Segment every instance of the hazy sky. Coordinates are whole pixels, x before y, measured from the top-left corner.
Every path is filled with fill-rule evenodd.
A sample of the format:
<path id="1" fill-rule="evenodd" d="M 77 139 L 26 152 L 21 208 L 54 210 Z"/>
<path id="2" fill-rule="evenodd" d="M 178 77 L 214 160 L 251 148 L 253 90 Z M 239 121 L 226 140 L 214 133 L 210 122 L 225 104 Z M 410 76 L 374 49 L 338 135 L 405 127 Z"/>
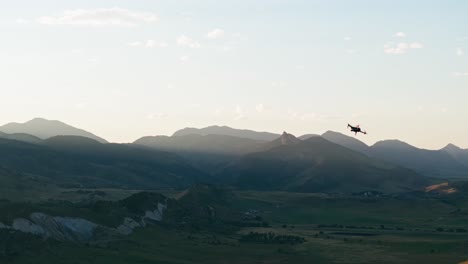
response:
<path id="1" fill-rule="evenodd" d="M 385 139 L 398 138 L 420 147 L 439 148 L 451 142 L 468 149 L 468 8 L 468 1 L 395 0 L 391 1 L 329 0 L 134 0 L 118 1 L 16 0 L 0 2 L 0 123 L 23 122 L 36 117 L 60 120 L 116 142 L 129 142 L 145 135 L 170 134 L 183 127 L 202 127 L 215 124 L 275 132 L 287 131 L 294 134 L 321 133 L 327 130 L 346 132 L 347 123 L 360 124 L 370 133 L 359 137 L 369 143 Z"/>

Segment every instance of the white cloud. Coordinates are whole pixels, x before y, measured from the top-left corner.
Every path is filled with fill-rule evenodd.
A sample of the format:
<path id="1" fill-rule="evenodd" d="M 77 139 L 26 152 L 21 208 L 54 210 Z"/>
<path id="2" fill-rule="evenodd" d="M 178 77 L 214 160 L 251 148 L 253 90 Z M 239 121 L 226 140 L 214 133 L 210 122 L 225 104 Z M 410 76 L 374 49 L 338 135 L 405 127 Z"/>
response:
<path id="1" fill-rule="evenodd" d="M 293 110 L 289 110 L 288 113 L 288 115 L 291 120 L 298 120 L 302 121 L 311 120 L 317 120 L 321 119 L 321 117 L 315 113 L 306 113 L 298 112 Z"/>
<path id="2" fill-rule="evenodd" d="M 148 40 L 144 41 L 136 41 L 128 43 L 127 45 L 131 47 L 141 47 L 143 46 L 147 48 L 156 48 L 154 47 L 165 48 L 169 46 L 170 45 L 166 42 L 158 42 L 154 40 Z"/>
<path id="3" fill-rule="evenodd" d="M 40 24 L 51 25 L 71 25 L 94 26 L 134 26 L 143 23 L 147 23 L 157 21 L 157 16 L 151 13 L 147 12 L 132 11 L 130 10 L 117 7 L 111 8 L 85 9 L 65 10 L 62 15 L 56 16 L 44 16 L 39 18 L 38 21 Z"/>
<path id="4" fill-rule="evenodd" d="M 398 32 L 394 34 L 394 37 L 402 38 L 406 37 L 406 34 L 403 32 Z"/>
<path id="5" fill-rule="evenodd" d="M 348 36 L 345 36 L 344 39 L 346 41 L 348 41 L 352 40 L 352 37 Z"/>
<path id="6" fill-rule="evenodd" d="M 187 63 L 190 59 L 190 57 L 186 55 L 184 55 L 179 58 L 179 59 L 181 63 Z"/>
<path id="7" fill-rule="evenodd" d="M 246 117 L 246 113 L 240 105 L 237 105 L 234 112 L 234 120 L 241 120 L 245 118 Z"/>
<path id="8" fill-rule="evenodd" d="M 70 52 L 73 54 L 81 54 L 85 51 L 82 49 L 74 49 Z"/>
<path id="9" fill-rule="evenodd" d="M 166 42 L 161 42 L 157 45 L 161 48 L 165 48 L 169 47 L 169 44 Z"/>
<path id="10" fill-rule="evenodd" d="M 93 57 L 94 58 L 89 58 L 88 61 L 93 64 L 97 64 L 100 63 L 101 60 L 99 58 Z"/>
<path id="11" fill-rule="evenodd" d="M 409 47 L 412 49 L 422 49 L 423 47 L 423 45 L 422 44 L 417 42 L 412 42 L 414 43 L 409 44 Z"/>
<path id="12" fill-rule="evenodd" d="M 87 104 L 86 102 L 80 102 L 75 104 L 75 108 L 82 109 L 86 108 Z"/>
<path id="13" fill-rule="evenodd" d="M 166 42 L 157 42 L 153 40 L 147 40 L 145 43 L 145 47 L 150 48 L 158 47 L 161 48 L 165 48 L 169 46 L 170 45 Z"/>
<path id="14" fill-rule="evenodd" d="M 256 107 L 256 111 L 259 113 L 261 113 L 265 111 L 265 107 L 264 104 L 257 104 Z"/>
<path id="15" fill-rule="evenodd" d="M 168 117 L 169 116 L 165 113 L 156 113 L 152 114 L 148 114 L 147 117 L 149 119 L 164 119 Z"/>
<path id="16" fill-rule="evenodd" d="M 452 75 L 456 77 L 468 77 L 468 72 L 453 72 Z"/>
<path id="17" fill-rule="evenodd" d="M 21 18 L 17 18 L 15 21 L 15 23 L 24 25 L 25 24 L 29 24 L 30 22 L 29 20 Z"/>
<path id="18" fill-rule="evenodd" d="M 217 28 L 211 31 L 206 34 L 206 37 L 210 39 L 217 39 L 221 38 L 225 36 L 225 31 L 221 29 Z"/>
<path id="19" fill-rule="evenodd" d="M 411 43 L 401 42 L 397 44 L 390 43 L 385 45 L 384 48 L 384 52 L 388 54 L 403 54 L 408 52 L 409 50 L 414 49 L 422 49 L 423 47 L 424 46 L 420 43 L 416 42 Z"/>
<path id="20" fill-rule="evenodd" d="M 460 48 L 457 48 L 456 53 L 457 56 L 463 56 L 464 55 L 464 51 Z"/>
<path id="21" fill-rule="evenodd" d="M 194 49 L 199 48 L 201 47 L 200 43 L 185 35 L 181 35 L 177 40 L 177 45 L 183 47 L 193 48 Z"/>
<path id="22" fill-rule="evenodd" d="M 224 111 L 224 109 L 222 108 L 217 108 L 216 110 L 215 108 L 214 115 L 218 117 L 222 115 Z"/>
<path id="23" fill-rule="evenodd" d="M 137 47 L 142 46 L 142 43 L 138 41 L 134 41 L 136 42 L 131 42 L 126 45 L 133 47 Z"/>
<path id="24" fill-rule="evenodd" d="M 157 45 L 156 41 L 152 40 L 147 40 L 145 44 L 145 47 L 150 48 L 152 48 L 156 46 Z"/>

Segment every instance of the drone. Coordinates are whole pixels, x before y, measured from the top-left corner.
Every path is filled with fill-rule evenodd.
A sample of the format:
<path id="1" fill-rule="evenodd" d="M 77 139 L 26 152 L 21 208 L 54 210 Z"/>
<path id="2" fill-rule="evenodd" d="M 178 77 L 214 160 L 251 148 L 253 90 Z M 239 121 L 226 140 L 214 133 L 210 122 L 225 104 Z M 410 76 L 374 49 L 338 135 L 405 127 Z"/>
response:
<path id="1" fill-rule="evenodd" d="M 359 125 L 355 126 L 350 126 L 352 125 L 348 124 L 347 128 L 350 128 L 352 133 L 353 132 L 354 132 L 356 136 L 358 132 L 359 133 L 367 134 L 367 132 L 362 130 Z"/>

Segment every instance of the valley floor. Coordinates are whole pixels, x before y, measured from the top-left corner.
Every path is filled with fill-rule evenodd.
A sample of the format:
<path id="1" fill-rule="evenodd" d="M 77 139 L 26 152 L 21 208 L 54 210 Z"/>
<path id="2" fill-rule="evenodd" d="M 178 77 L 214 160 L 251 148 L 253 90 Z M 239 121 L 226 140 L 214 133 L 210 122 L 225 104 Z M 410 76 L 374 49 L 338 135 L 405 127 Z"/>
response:
<path id="1" fill-rule="evenodd" d="M 233 230 L 228 228 L 213 230 L 208 229 L 190 230 L 158 225 L 138 229 L 130 236 L 86 243 L 59 242 L 50 239 L 46 240 L 35 236 L 4 230 L 0 232 L 0 263 L 133 263 L 166 263 L 170 264 L 211 263 L 422 263 L 459 263 L 468 259 L 468 233 L 465 228 L 468 219 L 467 208 L 467 199 L 444 197 L 343 197 L 318 194 L 307 194 L 272 192 L 235 192 L 236 198 L 231 207 L 235 210 L 250 210 L 259 213 L 264 220 L 269 223 L 269 227 L 246 227 Z M 305 238 L 305 242 L 294 244 L 284 244 L 267 241 L 248 241 L 241 239 L 251 234 L 266 234 L 268 233 Z M 102 190 L 113 194 L 114 198 L 122 198 L 114 191 Z M 87 192 L 81 192 L 72 198 L 78 199 L 80 195 L 89 196 Z M 177 193 L 170 191 L 165 195 L 176 197 Z"/>

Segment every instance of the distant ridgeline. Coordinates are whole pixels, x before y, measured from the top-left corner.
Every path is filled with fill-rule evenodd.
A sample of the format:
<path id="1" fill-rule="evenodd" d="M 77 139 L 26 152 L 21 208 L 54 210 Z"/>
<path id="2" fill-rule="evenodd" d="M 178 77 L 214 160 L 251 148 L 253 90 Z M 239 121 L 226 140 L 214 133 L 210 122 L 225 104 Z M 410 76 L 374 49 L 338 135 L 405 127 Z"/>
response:
<path id="1" fill-rule="evenodd" d="M 213 126 L 202 129 L 189 128 L 178 131 L 172 136 L 150 136 L 141 138 L 130 144 L 112 144 L 86 131 L 72 127 L 61 122 L 42 119 L 35 119 L 23 124 L 11 123 L 0 127 L 0 166 L 0 181 L 26 189 L 36 189 L 40 186 L 51 186 L 71 188 L 170 189 L 183 189 L 198 183 L 225 185 L 246 190 L 270 190 L 302 192 L 357 193 L 367 191 L 390 193 L 422 190 L 429 185 L 443 182 L 433 178 L 468 178 L 468 150 L 461 149 L 451 144 L 440 150 L 429 150 L 419 149 L 400 141 L 381 141 L 370 147 L 354 138 L 330 131 L 321 135 L 305 135 L 298 138 L 288 133 L 278 134 Z M 22 175 L 12 180 L 9 175 Z"/>

